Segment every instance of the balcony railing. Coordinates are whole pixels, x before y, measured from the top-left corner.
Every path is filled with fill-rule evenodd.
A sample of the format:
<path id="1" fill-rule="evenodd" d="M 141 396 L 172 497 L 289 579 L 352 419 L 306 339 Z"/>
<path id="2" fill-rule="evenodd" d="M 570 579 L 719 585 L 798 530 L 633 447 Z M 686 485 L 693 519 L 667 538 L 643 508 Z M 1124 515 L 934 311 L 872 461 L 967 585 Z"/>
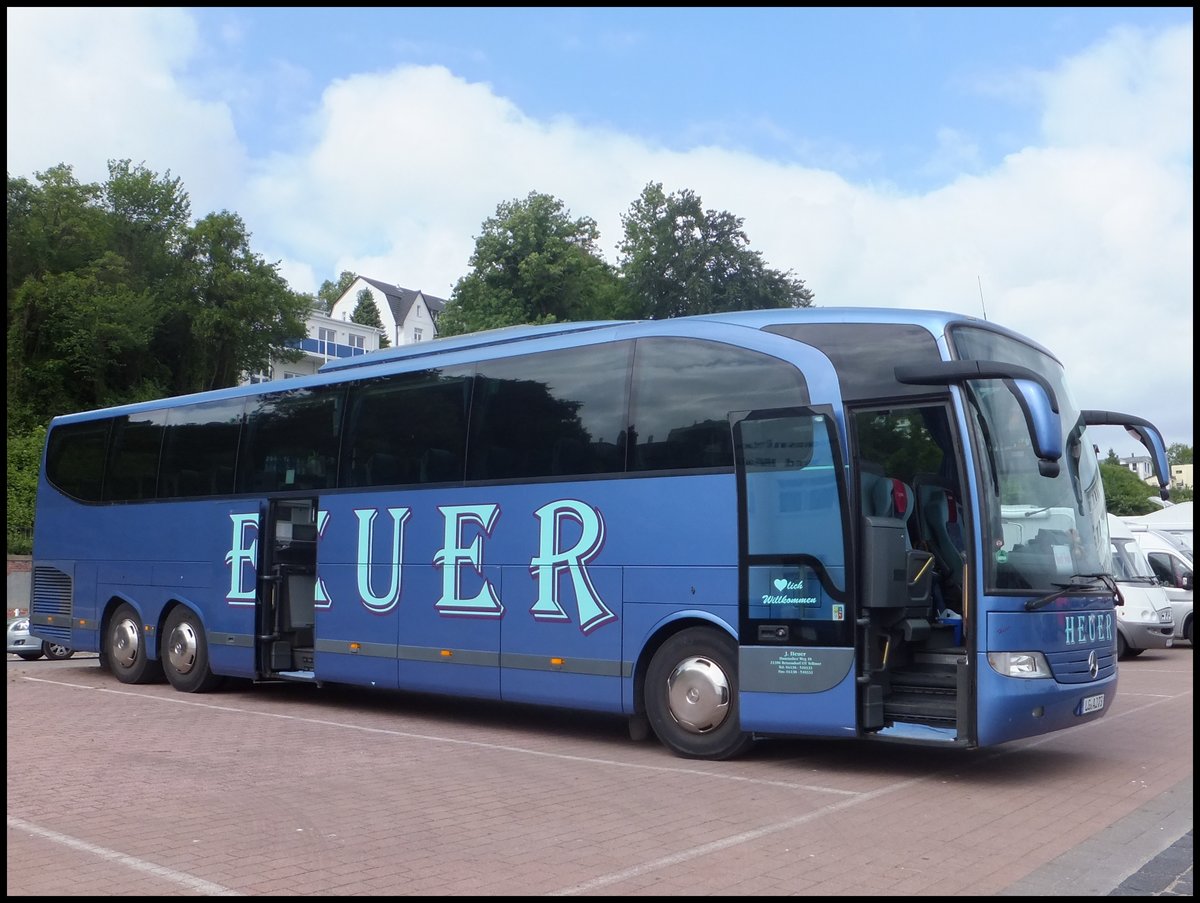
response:
<path id="1" fill-rule="evenodd" d="M 337 358 L 343 358 L 367 354 L 366 349 L 344 344 L 337 343 L 311 338 L 305 338 L 296 343 L 288 343 L 292 347 L 297 347 L 306 353 L 318 356 L 324 359 Z"/>

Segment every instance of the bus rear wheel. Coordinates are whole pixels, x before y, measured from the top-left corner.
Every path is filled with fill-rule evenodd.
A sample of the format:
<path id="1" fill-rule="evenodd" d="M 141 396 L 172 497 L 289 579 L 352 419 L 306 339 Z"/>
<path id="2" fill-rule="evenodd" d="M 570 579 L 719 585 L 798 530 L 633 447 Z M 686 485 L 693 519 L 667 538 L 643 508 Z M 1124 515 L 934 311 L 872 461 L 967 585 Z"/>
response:
<path id="1" fill-rule="evenodd" d="M 105 635 L 104 656 L 110 669 L 123 684 L 142 684 L 156 682 L 162 679 L 163 674 L 160 662 L 149 658 L 146 646 L 144 624 L 134 608 L 123 602 L 114 612 Z"/>
<path id="2" fill-rule="evenodd" d="M 724 760 L 740 755 L 753 745 L 753 738 L 740 729 L 735 642 L 726 633 L 710 628 L 688 628 L 670 637 L 655 653 L 648 668 L 645 689 L 645 709 L 650 724 L 659 740 L 676 754 L 685 758 Z"/>
<path id="3" fill-rule="evenodd" d="M 193 693 L 213 690 L 221 684 L 222 678 L 211 671 L 205 634 L 197 617 L 187 607 L 179 606 L 170 613 L 164 627 L 165 641 L 161 656 L 164 671 L 167 679 L 176 690 Z"/>

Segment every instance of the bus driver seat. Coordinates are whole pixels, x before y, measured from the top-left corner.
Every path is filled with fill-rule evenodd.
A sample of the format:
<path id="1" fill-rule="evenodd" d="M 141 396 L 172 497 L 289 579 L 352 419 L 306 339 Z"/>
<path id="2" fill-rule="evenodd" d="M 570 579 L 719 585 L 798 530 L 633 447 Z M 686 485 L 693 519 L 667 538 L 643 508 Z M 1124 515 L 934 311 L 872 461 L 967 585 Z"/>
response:
<path id="1" fill-rule="evenodd" d="M 896 518 L 902 521 L 906 528 L 906 544 L 912 548 L 910 520 L 914 510 L 915 494 L 912 488 L 900 480 L 883 476 L 881 471 L 870 469 L 871 465 L 864 465 L 861 476 L 863 513 L 868 516 Z"/>
<path id="2" fill-rule="evenodd" d="M 866 516 L 893 518 L 900 520 L 905 526 L 905 544 L 908 549 L 913 550 L 912 529 L 916 522 L 911 518 L 915 509 L 916 495 L 913 488 L 899 479 L 883 476 L 882 469 L 868 463 L 861 469 L 862 505 Z M 916 603 L 906 609 L 897 609 L 899 619 L 891 625 L 892 629 L 900 631 L 907 641 L 922 640 L 930 634 L 933 611 L 931 598 L 927 598 L 924 602 Z"/>

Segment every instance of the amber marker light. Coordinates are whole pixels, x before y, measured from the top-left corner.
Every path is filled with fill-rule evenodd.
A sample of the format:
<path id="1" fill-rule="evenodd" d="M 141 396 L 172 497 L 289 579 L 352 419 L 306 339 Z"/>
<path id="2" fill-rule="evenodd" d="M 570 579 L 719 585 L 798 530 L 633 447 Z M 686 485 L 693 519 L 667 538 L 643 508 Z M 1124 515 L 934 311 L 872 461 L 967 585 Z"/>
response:
<path id="1" fill-rule="evenodd" d="M 361 649 L 361 644 L 357 642 L 350 642 L 349 645 L 349 649 L 351 653 L 357 654 Z"/>
<path id="2" fill-rule="evenodd" d="M 563 658 L 555 657 L 550 659 L 551 665 L 555 667 L 562 667 L 566 661 Z"/>
<path id="3" fill-rule="evenodd" d="M 448 658 L 452 657 L 453 653 L 451 650 L 446 649 L 442 649 L 439 654 L 444 658 Z"/>

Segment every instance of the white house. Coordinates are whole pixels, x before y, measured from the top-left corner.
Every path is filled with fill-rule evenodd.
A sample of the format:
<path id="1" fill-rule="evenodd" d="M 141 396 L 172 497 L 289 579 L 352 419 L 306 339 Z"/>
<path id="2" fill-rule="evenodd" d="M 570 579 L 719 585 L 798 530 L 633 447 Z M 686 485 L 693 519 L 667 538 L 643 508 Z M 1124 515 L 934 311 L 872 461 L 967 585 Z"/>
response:
<path id="1" fill-rule="evenodd" d="M 1145 482 L 1157 485 L 1157 479 L 1154 474 L 1152 459 L 1148 456 L 1118 457 L 1119 464 L 1135 473 L 1141 479 Z M 1187 464 L 1169 465 L 1169 487 L 1174 488 L 1193 488 L 1192 464 Z"/>
<path id="2" fill-rule="evenodd" d="M 437 336 L 436 319 L 446 302 L 442 299 L 365 277 L 358 277 L 335 302 L 329 314 L 314 308 L 306 322 L 306 336 L 297 345 L 305 353 L 303 359 L 295 362 L 272 361 L 267 371 L 246 375 L 241 384 L 311 375 L 330 360 L 359 355 L 378 350 L 381 346 L 381 337 L 386 335 L 392 347 L 431 339 Z M 383 324 L 383 330 L 351 321 L 360 293 L 364 288 L 370 291 Z"/>
<path id="3" fill-rule="evenodd" d="M 1118 463 L 1122 466 L 1131 471 L 1144 481 L 1154 480 L 1154 471 L 1152 459 L 1148 456 L 1135 455 L 1126 457 L 1118 457 Z"/>
<path id="4" fill-rule="evenodd" d="M 312 375 L 329 360 L 362 354 L 380 349 L 380 331 L 375 327 L 337 320 L 314 308 L 306 320 L 306 337 L 297 344 L 304 353 L 302 360 L 291 362 L 272 360 L 267 371 L 250 374 L 243 380 L 243 384 Z"/>
<path id="5" fill-rule="evenodd" d="M 432 339 L 437 336 L 437 317 L 447 302 L 443 299 L 359 275 L 333 304 L 329 316 L 336 321 L 349 322 L 357 305 L 360 293 L 365 289 L 371 293 L 390 344 L 394 347 Z"/>

